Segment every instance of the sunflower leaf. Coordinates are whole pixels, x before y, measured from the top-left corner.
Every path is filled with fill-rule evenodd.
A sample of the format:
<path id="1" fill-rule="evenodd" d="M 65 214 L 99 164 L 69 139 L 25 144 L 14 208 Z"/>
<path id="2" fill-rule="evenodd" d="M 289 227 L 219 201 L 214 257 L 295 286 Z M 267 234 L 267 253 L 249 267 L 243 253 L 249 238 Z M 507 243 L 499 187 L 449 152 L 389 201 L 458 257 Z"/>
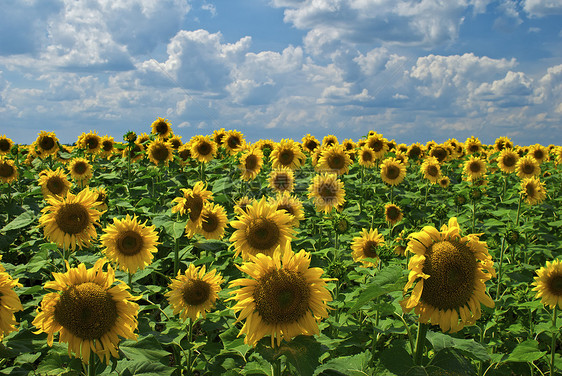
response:
<path id="1" fill-rule="evenodd" d="M 450 349 L 454 349 L 471 358 L 482 361 L 486 361 L 490 360 L 490 356 L 483 345 L 471 339 L 466 339 L 456 338 L 444 333 L 428 331 L 426 338 L 431 344 L 436 352 L 449 348 Z"/>
<path id="2" fill-rule="evenodd" d="M 396 264 L 385 268 L 374 277 L 373 281 L 360 295 L 355 303 L 351 308 L 348 313 L 353 313 L 357 311 L 367 303 L 380 296 L 390 292 L 402 290 L 405 282 L 405 278 L 403 275 L 402 268 Z"/>
<path id="3" fill-rule="evenodd" d="M 506 361 L 509 362 L 531 362 L 539 359 L 545 355 L 547 351 L 539 351 L 538 346 L 538 341 L 529 339 L 524 341 L 517 345 L 508 357 Z"/>
<path id="4" fill-rule="evenodd" d="M 327 370 L 333 370 L 345 375 L 354 376 L 364 376 L 372 374 L 368 366 L 371 356 L 370 350 L 365 352 L 350 356 L 344 356 L 332 359 L 327 362 L 316 369 L 314 375 L 318 375 Z"/>
<path id="5" fill-rule="evenodd" d="M 34 213 L 26 211 L 15 218 L 10 222 L 3 227 L 1 231 L 2 232 L 4 233 L 9 231 L 12 230 L 23 228 L 34 222 L 36 218 L 36 216 Z"/>

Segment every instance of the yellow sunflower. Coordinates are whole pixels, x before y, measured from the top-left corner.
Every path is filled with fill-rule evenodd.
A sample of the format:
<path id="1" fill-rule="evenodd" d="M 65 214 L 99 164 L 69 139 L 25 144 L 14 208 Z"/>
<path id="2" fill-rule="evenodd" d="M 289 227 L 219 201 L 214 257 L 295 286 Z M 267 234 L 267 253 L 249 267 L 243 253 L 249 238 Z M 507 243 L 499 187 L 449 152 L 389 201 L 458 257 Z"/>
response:
<path id="1" fill-rule="evenodd" d="M 403 213 L 401 208 L 397 205 L 391 203 L 385 205 L 385 220 L 392 225 L 394 225 L 399 222 L 403 219 Z"/>
<path id="2" fill-rule="evenodd" d="M 151 142 L 148 147 L 148 157 L 151 162 L 158 166 L 161 165 L 168 165 L 169 161 L 173 160 L 173 150 L 170 145 L 166 142 L 159 139 Z"/>
<path id="3" fill-rule="evenodd" d="M 40 226 L 44 227 L 44 236 L 50 241 L 56 243 L 60 248 L 75 250 L 77 246 L 81 249 L 84 246 L 90 247 L 90 241 L 98 236 L 94 225 L 98 225 L 98 220 L 102 213 L 95 208 L 99 205 L 96 201 L 96 194 L 87 187 L 76 195 L 69 192 L 65 197 L 51 196 L 46 198 L 48 205 L 42 209 L 42 215 L 39 219 Z"/>
<path id="4" fill-rule="evenodd" d="M 82 149 L 89 154 L 97 154 L 101 149 L 102 145 L 101 141 L 101 137 L 95 132 L 90 131 L 89 133 L 82 133 L 79 137 L 77 141 L 77 146 Z"/>
<path id="5" fill-rule="evenodd" d="M 234 213 L 238 215 L 242 213 L 247 213 L 248 211 L 248 207 L 256 202 L 258 202 L 253 198 L 249 198 L 248 196 L 244 196 L 237 200 L 235 205 L 234 206 Z"/>
<path id="6" fill-rule="evenodd" d="M 190 142 L 191 147 L 190 148 L 191 156 L 196 159 L 201 163 L 206 163 L 210 161 L 214 158 L 218 148 L 216 143 L 211 140 L 211 136 L 206 136 L 198 135 L 193 138 Z"/>
<path id="7" fill-rule="evenodd" d="M 173 135 L 168 141 L 173 150 L 179 150 L 179 148 L 183 145 L 182 138 L 181 136 L 177 135 Z"/>
<path id="8" fill-rule="evenodd" d="M 180 163 L 183 165 L 191 164 L 189 163 L 193 160 L 191 155 L 190 146 L 189 144 L 183 144 L 178 150 L 178 156 L 180 159 Z"/>
<path id="9" fill-rule="evenodd" d="M 450 154 L 448 149 L 443 145 L 434 145 L 429 152 L 429 156 L 436 158 L 439 163 L 442 163 L 448 160 L 449 160 Z"/>
<path id="10" fill-rule="evenodd" d="M 370 136 L 368 136 L 366 144 L 369 148 L 373 150 L 376 159 L 382 159 L 388 150 L 388 140 L 381 135 L 376 132 Z"/>
<path id="11" fill-rule="evenodd" d="M 71 184 L 68 180 L 66 175 L 60 167 L 55 170 L 45 170 L 40 173 L 39 176 L 38 182 L 41 188 L 44 198 L 51 196 L 59 196 L 64 197 L 68 192 L 71 186 Z"/>
<path id="12" fill-rule="evenodd" d="M 292 216 L 292 226 L 298 229 L 300 221 L 304 220 L 304 211 L 303 206 L 301 202 L 298 198 L 293 196 L 288 192 L 284 192 L 279 194 L 275 197 L 269 199 L 270 204 L 277 208 L 277 210 L 283 210 Z"/>
<path id="13" fill-rule="evenodd" d="M 81 187 L 85 186 L 92 177 L 93 173 L 92 171 L 92 167 L 88 160 L 80 157 L 76 157 L 70 161 L 69 168 L 72 179 Z"/>
<path id="14" fill-rule="evenodd" d="M 321 175 L 317 175 L 313 178 L 312 182 L 308 188 L 309 192 L 308 197 L 313 199 L 317 211 L 322 211 L 327 214 L 334 208 L 340 208 L 345 202 L 345 193 L 344 184 L 338 179 L 336 174 L 329 174 L 325 173 Z"/>
<path id="15" fill-rule="evenodd" d="M 352 163 L 351 159 L 345 149 L 343 144 L 335 145 L 323 148 L 322 153 L 318 161 L 317 169 L 324 172 L 335 173 L 338 175 L 346 174 L 349 170 L 349 168 Z"/>
<path id="16" fill-rule="evenodd" d="M 5 271 L 4 267 L 0 263 L 0 343 L 4 336 L 16 330 L 17 322 L 13 312 L 22 311 L 23 307 L 19 298 L 15 291 L 12 290 L 16 287 L 23 287 L 18 281 L 18 279 L 14 279 Z M 1 254 L 0 259 L 1 261 Z"/>
<path id="17" fill-rule="evenodd" d="M 291 251 L 284 252 L 282 256 L 276 251 L 272 257 L 261 254 L 250 256 L 251 261 L 237 267 L 252 278 L 241 278 L 231 282 L 229 287 L 239 287 L 230 299 L 236 301 L 233 310 L 238 314 L 237 322 L 245 321 L 240 333 L 245 335 L 244 342 L 254 347 L 264 336 L 271 335 L 271 347 L 276 343 L 278 347 L 282 340 L 289 341 L 297 335 L 312 335 L 319 334 L 318 322 L 323 318 L 328 318 L 328 309 L 327 302 L 332 300 L 331 294 L 327 288 L 326 284 L 330 279 L 321 278 L 324 272 L 321 268 L 310 268 L 310 254 L 302 250 L 296 254 Z"/>
<path id="18" fill-rule="evenodd" d="M 538 179 L 538 178 L 534 176 L 532 177 L 523 179 L 521 183 L 521 194 L 523 194 L 525 198 L 525 202 L 531 205 L 540 204 L 546 197 L 546 193 L 545 184 Z"/>
<path id="19" fill-rule="evenodd" d="M 107 201 L 107 190 L 103 187 L 93 187 L 92 190 L 96 196 L 96 201 L 98 205 L 96 206 L 96 210 L 103 212 L 105 212 L 108 210 Z"/>
<path id="20" fill-rule="evenodd" d="M 541 302 L 553 309 L 558 305 L 558 308 L 562 309 L 562 260 L 555 260 L 551 262 L 547 261 L 545 267 L 541 267 L 537 272 L 537 276 L 535 276 L 532 285 L 536 286 L 531 290 L 536 292 L 535 298 L 541 298 Z"/>
<path id="21" fill-rule="evenodd" d="M 464 144 L 464 148 L 466 152 L 466 154 L 471 154 L 480 153 L 482 150 L 482 145 L 479 139 L 473 136 L 467 138 Z"/>
<path id="22" fill-rule="evenodd" d="M 393 157 L 385 158 L 380 167 L 380 172 L 382 180 L 386 183 L 392 186 L 395 186 L 399 184 L 404 180 L 406 173 L 406 167 L 401 163 Z"/>
<path id="23" fill-rule="evenodd" d="M 214 130 L 213 133 L 212 137 L 216 144 L 220 146 L 223 145 L 224 139 L 224 138 L 226 135 L 226 133 L 225 128 L 222 128 L 218 130 Z"/>
<path id="24" fill-rule="evenodd" d="M 274 149 L 271 154 L 270 157 L 272 164 L 272 168 L 277 169 L 284 168 L 288 168 L 292 170 L 302 167 L 306 159 L 305 154 L 301 150 L 299 144 L 294 141 L 290 139 L 283 139 L 278 143 L 276 144 Z"/>
<path id="25" fill-rule="evenodd" d="M 36 140 L 33 144 L 34 145 L 34 149 L 41 158 L 43 158 L 47 156 L 56 154 L 59 149 L 58 145 L 59 141 L 54 132 L 50 132 L 40 131 L 40 132 Z"/>
<path id="26" fill-rule="evenodd" d="M 124 149 L 123 150 L 122 154 L 123 158 L 127 158 L 130 157 L 131 162 L 135 162 L 143 158 L 143 151 L 145 150 L 145 146 L 141 143 L 140 144 L 138 138 L 137 141 L 133 142 L 130 147 L 128 146 Z"/>
<path id="27" fill-rule="evenodd" d="M 104 230 L 104 232 L 100 237 L 101 245 L 105 248 L 102 250 L 108 259 L 114 262 L 123 270 L 133 274 L 139 269 L 144 269 L 146 265 L 152 264 L 153 254 L 157 252 L 158 236 L 154 226 L 148 226 L 137 219 L 136 215 L 132 218 L 127 214 L 126 218 L 122 219 L 113 218 L 113 224 L 109 224 Z"/>
<path id="28" fill-rule="evenodd" d="M 484 176 L 487 170 L 486 162 L 482 159 L 478 157 L 471 155 L 467 161 L 465 162 L 463 172 L 467 180 L 472 182 Z"/>
<path id="29" fill-rule="evenodd" d="M 257 147 L 251 147 L 243 152 L 241 156 L 240 156 L 238 168 L 240 169 L 241 173 L 241 179 L 245 181 L 252 180 L 256 178 L 260 171 L 263 165 L 263 154 L 262 150 Z"/>
<path id="30" fill-rule="evenodd" d="M 359 237 L 354 237 L 351 247 L 353 260 L 356 262 L 360 262 L 366 267 L 376 267 L 380 259 L 378 250 L 384 245 L 384 238 L 382 234 L 379 234 L 377 229 L 362 229 Z M 376 260 L 376 263 L 371 261 L 366 261 L 367 258 Z"/>
<path id="31" fill-rule="evenodd" d="M 358 160 L 360 165 L 365 167 L 367 168 L 371 168 L 375 166 L 376 162 L 375 154 L 373 150 L 366 145 L 365 145 L 359 149 L 358 154 Z"/>
<path id="32" fill-rule="evenodd" d="M 107 260 L 99 259 L 90 270 L 82 263 L 75 268 L 68 267 L 67 273 L 53 273 L 54 281 L 45 282 L 44 288 L 56 290 L 44 296 L 37 314 L 32 324 L 38 329 L 37 334 L 44 332 L 48 335 L 47 342 L 49 346 L 53 345 L 54 335 L 59 331 L 59 342 L 68 344 L 68 352 L 70 357 L 73 353 L 87 364 L 92 350 L 103 362 L 109 363 L 110 357 L 119 358 L 118 345 L 120 341 L 119 337 L 136 340 L 137 336 L 134 332 L 138 324 L 137 319 L 139 306 L 134 301 L 141 297 L 134 297 L 127 291 L 128 287 L 123 281 L 113 286 L 116 280 L 113 268 L 109 264 L 107 272 L 102 271 Z"/>
<path id="33" fill-rule="evenodd" d="M 166 139 L 172 135 L 171 122 L 170 123 L 167 119 L 160 117 L 158 117 L 151 125 L 152 132 L 151 133 L 156 135 L 161 139 Z"/>
<path id="34" fill-rule="evenodd" d="M 432 157 L 427 157 L 422 164 L 420 169 L 425 179 L 426 179 L 433 184 L 436 184 L 441 177 L 441 167 L 439 163 L 436 158 Z"/>
<path id="35" fill-rule="evenodd" d="M 214 239 L 219 240 L 224 236 L 225 228 L 228 222 L 226 210 L 222 206 L 215 204 L 209 202 L 205 204 L 201 213 L 202 221 L 201 226 L 197 231 L 207 239 Z"/>
<path id="36" fill-rule="evenodd" d="M 419 322 L 439 325 L 443 332 L 457 332 L 465 326 L 474 324 L 481 316 L 481 304 L 494 308 L 494 302 L 486 293 L 485 282 L 496 276 L 493 263 L 487 248 L 487 244 L 479 240 L 479 235 L 475 234 L 461 236 L 457 220 L 455 217 L 449 219 L 448 225 L 443 225 L 440 232 L 432 226 L 425 226 L 422 231 L 410 234 L 407 250 L 415 254 L 410 260 L 408 267 L 410 271 L 409 278 L 404 290 L 405 295 L 415 283 L 412 293 L 400 303 L 405 312 L 410 312 L 413 308 L 419 316 Z"/>
<path id="37" fill-rule="evenodd" d="M 256 143 L 256 147 L 257 147 L 265 154 L 263 155 L 269 156 L 269 155 L 274 148 L 276 143 L 272 140 L 268 139 L 261 139 Z"/>
<path id="38" fill-rule="evenodd" d="M 442 188 L 447 188 L 450 184 L 450 178 L 447 176 L 441 176 L 438 180 L 438 185 Z"/>
<path id="39" fill-rule="evenodd" d="M 500 151 L 500 152 L 505 148 L 513 148 L 513 144 L 511 140 L 507 137 L 504 136 L 497 138 L 494 143 L 493 147 L 495 151 Z"/>
<path id="40" fill-rule="evenodd" d="M 313 152 L 314 150 L 320 146 L 320 142 L 313 135 L 309 134 L 306 134 L 301 141 L 302 146 L 303 150 L 309 153 Z"/>
<path id="41" fill-rule="evenodd" d="M 5 155 L 10 153 L 11 149 L 13 146 L 13 141 L 9 138 L 4 135 L 0 136 L 0 156 Z"/>
<path id="42" fill-rule="evenodd" d="M 100 156 L 103 158 L 110 158 L 114 153 L 116 149 L 115 148 L 115 142 L 113 137 L 111 136 L 106 135 L 101 138 L 100 144 L 101 146 L 101 152 Z"/>
<path id="43" fill-rule="evenodd" d="M 181 319 L 185 321 L 188 317 L 194 322 L 200 315 L 203 319 L 213 307 L 221 290 L 220 286 L 223 282 L 222 275 L 214 269 L 207 272 L 205 266 L 195 267 L 192 263 L 183 274 L 179 271 L 168 287 L 170 290 L 165 295 L 173 309 L 173 315 L 180 314 Z"/>
<path id="44" fill-rule="evenodd" d="M 231 130 L 226 132 L 226 133 L 222 140 L 223 142 L 222 144 L 230 155 L 234 155 L 244 147 L 245 141 L 244 137 L 242 133 L 235 130 Z"/>
<path id="45" fill-rule="evenodd" d="M 513 149 L 509 148 L 504 148 L 500 153 L 497 159 L 498 166 L 502 172 L 507 173 L 511 173 L 515 172 L 517 167 L 517 163 L 520 157 Z"/>
<path id="46" fill-rule="evenodd" d="M 206 186 L 203 182 L 199 181 L 194 186 L 192 189 L 181 189 L 183 196 L 175 198 L 173 202 L 177 204 L 172 208 L 172 213 L 178 213 L 181 215 L 189 215 L 189 219 L 186 226 L 186 234 L 190 239 L 196 233 L 203 220 L 201 213 L 205 204 L 214 198 L 212 192 L 207 190 Z"/>
<path id="47" fill-rule="evenodd" d="M 336 136 L 334 135 L 327 135 L 323 137 L 322 144 L 321 146 L 327 147 L 332 146 L 339 144 L 339 142 Z"/>
<path id="48" fill-rule="evenodd" d="M 562 164 L 562 146 L 559 146 L 555 148 L 554 152 L 555 158 L 556 156 L 555 163 L 557 166 L 561 164 Z"/>
<path id="49" fill-rule="evenodd" d="M 238 213 L 237 219 L 229 223 L 235 230 L 229 240 L 233 245 L 235 249 L 235 253 L 234 258 L 241 254 L 243 260 L 248 260 L 251 255 L 264 254 L 270 256 L 276 251 L 284 252 L 291 250 L 291 239 L 293 238 L 294 231 L 291 225 L 292 219 L 289 214 L 283 211 L 278 211 L 276 207 L 267 203 L 265 196 L 253 204 L 248 206 L 246 212 Z"/>
<path id="50" fill-rule="evenodd" d="M 419 143 L 413 143 L 415 144 L 411 144 L 408 148 L 407 154 L 410 159 L 418 160 L 422 158 L 424 153 L 424 149 L 422 145 Z"/>
<path id="51" fill-rule="evenodd" d="M 268 181 L 269 185 L 274 191 L 279 193 L 286 192 L 292 192 L 294 188 L 294 173 L 291 169 L 285 168 L 275 170 L 271 171 Z"/>
<path id="52" fill-rule="evenodd" d="M 544 162 L 549 160 L 549 153 L 548 148 L 543 146 L 539 144 L 536 144 L 529 147 L 529 149 L 528 154 L 532 156 L 539 164 L 539 165 Z"/>
<path id="53" fill-rule="evenodd" d="M 9 184 L 18 179 L 19 174 L 15 165 L 13 161 L 4 157 L 0 157 L 0 181 L 4 183 L 8 183 Z"/>
<path id="54" fill-rule="evenodd" d="M 539 164 L 532 156 L 528 155 L 522 157 L 517 161 L 516 166 L 516 170 L 517 176 L 521 179 L 529 178 L 535 176 L 539 175 L 541 171 Z"/>

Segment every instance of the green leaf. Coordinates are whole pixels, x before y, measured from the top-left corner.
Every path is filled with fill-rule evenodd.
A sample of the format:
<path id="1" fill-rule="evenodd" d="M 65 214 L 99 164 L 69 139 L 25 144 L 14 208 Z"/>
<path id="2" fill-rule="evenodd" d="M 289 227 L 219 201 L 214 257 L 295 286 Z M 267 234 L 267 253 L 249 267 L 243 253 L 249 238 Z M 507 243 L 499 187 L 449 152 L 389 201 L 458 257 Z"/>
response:
<path id="1" fill-rule="evenodd" d="M 10 222 L 3 227 L 1 231 L 2 232 L 6 232 L 12 230 L 23 228 L 34 222 L 36 218 L 36 216 L 33 212 L 27 211 L 14 218 L 11 222 Z"/>
<path id="2" fill-rule="evenodd" d="M 471 339 L 464 339 L 456 338 L 444 333 L 428 331 L 426 338 L 432 345 L 435 351 L 438 352 L 447 348 L 452 348 L 475 360 L 486 361 L 490 360 L 490 356 L 483 345 Z"/>
<path id="3" fill-rule="evenodd" d="M 367 303 L 382 295 L 390 292 L 402 290 L 406 279 L 400 266 L 396 265 L 392 265 L 385 268 L 379 273 L 375 277 L 373 281 L 360 295 L 355 303 L 351 308 L 348 313 L 353 313 L 357 311 Z"/>
<path id="4" fill-rule="evenodd" d="M 125 360 L 119 362 L 116 370 L 118 371 L 120 375 L 125 376 L 141 375 L 146 376 L 160 376 L 171 375 L 176 369 L 165 365 L 161 363 L 156 362 L 132 360 Z"/>
<path id="5" fill-rule="evenodd" d="M 234 326 L 219 335 L 222 341 L 225 350 L 232 352 L 234 352 L 238 354 L 244 358 L 251 347 L 244 343 L 244 337 L 238 337 L 239 329 Z"/>
<path id="6" fill-rule="evenodd" d="M 509 355 L 506 361 L 511 362 L 531 362 L 539 359 L 545 355 L 547 351 L 540 351 L 538 348 L 538 341 L 529 339 L 517 345 L 513 351 Z"/>
<path id="7" fill-rule="evenodd" d="M 178 222 L 174 221 L 168 221 L 163 224 L 163 226 L 168 234 L 172 236 L 174 240 L 175 239 L 178 239 L 182 237 L 184 233 L 187 222 L 187 220 Z"/>
<path id="8" fill-rule="evenodd" d="M 132 360 L 133 359 L 137 361 L 158 362 L 163 358 L 169 355 L 170 353 L 162 349 L 157 339 L 152 336 L 147 336 L 137 342 L 130 340 L 126 340 L 120 345 L 120 349 L 127 358 Z"/>
<path id="9" fill-rule="evenodd" d="M 316 369 L 314 375 L 318 375 L 325 370 L 333 370 L 349 376 L 363 376 L 370 375 L 371 371 L 368 369 L 368 365 L 371 355 L 370 351 L 365 351 L 365 352 L 350 356 L 344 356 L 333 359 L 322 365 Z"/>
<path id="10" fill-rule="evenodd" d="M 326 352 L 327 348 L 319 343 L 314 337 L 301 335 L 296 337 L 288 343 L 283 342 L 281 346 L 273 348 L 262 344 L 270 341 L 270 337 L 259 342 L 255 350 L 271 363 L 277 360 L 280 356 L 285 355 L 288 361 L 296 370 L 298 375 L 305 376 L 312 376 L 316 368 L 319 364 L 319 360 L 322 354 Z"/>
<path id="11" fill-rule="evenodd" d="M 37 374 L 48 376 L 57 376 L 62 374 L 67 375 L 80 375 L 81 365 L 82 363 L 80 359 L 76 358 L 69 358 L 67 354 L 63 355 L 57 352 L 50 352 L 41 362 L 36 370 Z"/>

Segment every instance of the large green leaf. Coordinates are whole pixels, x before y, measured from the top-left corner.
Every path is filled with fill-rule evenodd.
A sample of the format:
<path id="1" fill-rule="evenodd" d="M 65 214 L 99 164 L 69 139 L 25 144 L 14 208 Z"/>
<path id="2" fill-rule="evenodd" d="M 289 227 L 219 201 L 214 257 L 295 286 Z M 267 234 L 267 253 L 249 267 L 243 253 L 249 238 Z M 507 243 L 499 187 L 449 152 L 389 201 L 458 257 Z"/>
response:
<path id="1" fill-rule="evenodd" d="M 510 353 L 506 361 L 511 362 L 530 362 L 538 360 L 546 354 L 546 351 L 540 351 L 538 347 L 539 344 L 537 340 L 529 339 L 522 342 L 516 346 L 514 350 Z"/>
<path id="2" fill-rule="evenodd" d="M 122 342 L 120 349 L 128 359 L 139 361 L 156 362 L 160 362 L 164 357 L 169 356 L 169 352 L 162 349 L 160 344 L 157 339 L 152 336 L 147 336 L 138 341 L 127 340 Z"/>
<path id="3" fill-rule="evenodd" d="M 4 233 L 8 231 L 23 228 L 27 226 L 35 221 L 37 217 L 33 212 L 26 211 L 15 218 L 10 222 L 3 227 L 0 231 Z"/>
<path id="4" fill-rule="evenodd" d="M 369 302 L 380 296 L 390 292 L 402 290 L 406 279 L 403 275 L 403 269 L 397 265 L 391 265 L 380 271 L 375 277 L 372 283 L 368 285 L 364 291 L 359 296 L 354 305 L 350 308 L 349 312 L 350 314 L 356 312 Z"/>
<path id="5" fill-rule="evenodd" d="M 315 369 L 314 375 L 318 375 L 322 372 L 328 370 L 333 370 L 349 376 L 366 376 L 371 375 L 371 371 L 368 366 L 371 355 L 370 351 L 367 351 L 351 356 L 344 356 L 332 359 L 324 364 Z"/>
<path id="6" fill-rule="evenodd" d="M 490 360 L 490 356 L 483 345 L 471 339 L 464 339 L 456 338 L 444 333 L 428 331 L 426 338 L 431 344 L 436 352 L 449 348 L 452 348 L 473 359 L 482 361 L 486 361 Z"/>
<path id="7" fill-rule="evenodd" d="M 284 342 L 278 347 L 272 348 L 263 344 L 269 342 L 271 338 L 267 338 L 259 342 L 256 349 L 260 355 L 271 363 L 275 362 L 278 358 L 284 355 L 289 363 L 295 368 L 299 375 L 304 376 L 312 376 L 316 368 L 319 364 L 319 360 L 322 354 L 326 352 L 327 348 L 319 343 L 314 337 L 308 336 L 297 336 L 288 343 Z"/>

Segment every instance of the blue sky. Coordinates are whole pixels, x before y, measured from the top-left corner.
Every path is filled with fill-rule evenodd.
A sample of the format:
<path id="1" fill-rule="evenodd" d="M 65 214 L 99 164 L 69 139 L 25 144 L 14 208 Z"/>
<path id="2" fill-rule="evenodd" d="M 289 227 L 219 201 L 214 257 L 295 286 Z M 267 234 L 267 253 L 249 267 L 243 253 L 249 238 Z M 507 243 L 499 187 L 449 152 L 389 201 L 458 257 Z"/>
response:
<path id="1" fill-rule="evenodd" d="M 400 143 L 443 141 L 452 138 L 462 141 L 473 135 L 489 145 L 499 136 L 508 136 L 518 145 L 562 143 L 562 0 L 222 0 L 1 0 L 0 5 L 0 132 L 20 143 L 31 143 L 41 130 L 54 131 L 62 142 L 73 143 L 81 133 L 95 130 L 100 135 L 109 134 L 119 141 L 126 131 L 149 132 L 151 122 L 160 116 L 171 120 L 173 131 L 187 141 L 195 134 L 210 134 L 218 127 L 242 131 L 248 140 L 293 138 L 298 141 L 309 132 L 319 138 L 329 134 L 356 140 L 372 129 Z"/>

